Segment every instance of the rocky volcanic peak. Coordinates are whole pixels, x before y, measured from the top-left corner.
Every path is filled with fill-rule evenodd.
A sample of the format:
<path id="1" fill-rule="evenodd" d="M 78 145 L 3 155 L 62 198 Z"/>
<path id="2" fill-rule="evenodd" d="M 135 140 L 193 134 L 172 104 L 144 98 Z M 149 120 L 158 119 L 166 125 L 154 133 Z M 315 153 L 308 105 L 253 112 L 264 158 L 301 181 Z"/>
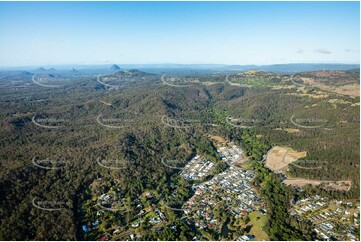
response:
<path id="1" fill-rule="evenodd" d="M 120 67 L 118 65 L 114 64 L 113 64 L 110 69 L 113 70 L 120 70 Z"/>

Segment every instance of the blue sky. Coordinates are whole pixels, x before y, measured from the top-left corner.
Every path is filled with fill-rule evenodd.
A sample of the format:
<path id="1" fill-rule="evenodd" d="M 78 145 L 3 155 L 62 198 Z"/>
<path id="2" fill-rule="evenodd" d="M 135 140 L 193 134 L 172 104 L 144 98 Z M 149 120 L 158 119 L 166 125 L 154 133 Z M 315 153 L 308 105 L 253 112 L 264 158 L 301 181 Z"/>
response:
<path id="1" fill-rule="evenodd" d="M 213 64 L 263 64 L 286 63 L 359 63 L 360 49 L 360 9 L 359 2 L 0 2 L 0 66 L 21 66 L 32 65 L 125 63 L 135 64 L 176 63 L 191 64 L 196 63 Z"/>

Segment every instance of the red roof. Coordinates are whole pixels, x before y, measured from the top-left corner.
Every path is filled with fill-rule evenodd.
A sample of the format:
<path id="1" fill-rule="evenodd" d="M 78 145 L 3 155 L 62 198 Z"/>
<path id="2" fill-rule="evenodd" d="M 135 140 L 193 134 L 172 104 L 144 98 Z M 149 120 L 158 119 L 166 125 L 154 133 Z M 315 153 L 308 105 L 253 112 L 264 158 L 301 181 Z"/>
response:
<path id="1" fill-rule="evenodd" d="M 102 237 L 97 241 L 106 241 L 109 237 L 110 236 L 106 235 Z"/>

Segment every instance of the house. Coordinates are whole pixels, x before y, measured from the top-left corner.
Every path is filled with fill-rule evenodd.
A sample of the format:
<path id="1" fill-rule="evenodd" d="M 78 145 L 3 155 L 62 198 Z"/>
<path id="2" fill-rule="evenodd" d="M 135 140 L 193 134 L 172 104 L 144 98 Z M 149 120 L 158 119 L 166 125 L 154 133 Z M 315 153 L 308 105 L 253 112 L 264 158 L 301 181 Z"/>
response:
<path id="1" fill-rule="evenodd" d="M 158 218 L 153 218 L 149 220 L 149 223 L 153 223 L 151 224 L 155 223 L 159 223 L 161 220 L 157 217 Z"/>
<path id="2" fill-rule="evenodd" d="M 92 223 L 92 224 L 94 227 L 100 224 L 99 220 L 97 220 Z"/>
<path id="3" fill-rule="evenodd" d="M 357 239 L 356 238 L 356 236 L 355 235 L 351 233 L 347 233 L 347 236 L 353 240 Z"/>
<path id="4" fill-rule="evenodd" d="M 253 235 L 248 235 L 246 236 L 250 239 L 254 239 L 256 237 Z"/>
<path id="5" fill-rule="evenodd" d="M 91 231 L 90 230 L 87 225 L 82 225 L 82 228 L 83 232 L 87 233 L 87 232 Z"/>
<path id="6" fill-rule="evenodd" d="M 133 222 L 131 226 L 134 228 L 137 228 L 139 226 L 139 222 Z"/>
<path id="7" fill-rule="evenodd" d="M 266 212 L 264 210 L 260 209 L 258 210 L 260 214 L 261 213 L 263 216 Z"/>
<path id="8" fill-rule="evenodd" d="M 328 240 L 330 238 L 327 236 L 323 233 L 320 234 L 322 239 Z"/>
<path id="9" fill-rule="evenodd" d="M 105 235 L 98 240 L 99 241 L 105 241 L 109 240 L 109 236 L 107 235 Z"/>
<path id="10" fill-rule="evenodd" d="M 163 213 L 159 211 L 159 215 L 162 220 L 165 220 L 166 219 Z"/>
<path id="11" fill-rule="evenodd" d="M 238 241 L 248 241 L 249 240 L 248 236 L 244 235 L 238 239 L 240 240 Z"/>
<path id="12" fill-rule="evenodd" d="M 142 210 L 136 215 L 139 216 L 140 216 L 146 212 L 143 210 Z"/>

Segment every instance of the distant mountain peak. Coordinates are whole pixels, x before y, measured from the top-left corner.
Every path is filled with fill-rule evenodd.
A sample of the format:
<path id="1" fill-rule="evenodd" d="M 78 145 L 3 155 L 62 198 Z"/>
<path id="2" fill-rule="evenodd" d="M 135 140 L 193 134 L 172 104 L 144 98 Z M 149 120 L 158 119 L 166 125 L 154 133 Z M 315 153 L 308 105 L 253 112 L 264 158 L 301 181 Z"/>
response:
<path id="1" fill-rule="evenodd" d="M 50 68 L 49 71 L 55 71 L 57 69 L 53 68 Z"/>
<path id="2" fill-rule="evenodd" d="M 120 70 L 120 67 L 118 65 L 114 64 L 113 64 L 110 69 L 113 70 Z"/>
<path id="3" fill-rule="evenodd" d="M 37 69 L 35 70 L 37 71 L 46 71 L 46 69 L 42 67 L 41 67 Z"/>
<path id="4" fill-rule="evenodd" d="M 72 68 L 73 73 L 74 72 L 78 72 L 79 71 L 74 68 Z"/>

